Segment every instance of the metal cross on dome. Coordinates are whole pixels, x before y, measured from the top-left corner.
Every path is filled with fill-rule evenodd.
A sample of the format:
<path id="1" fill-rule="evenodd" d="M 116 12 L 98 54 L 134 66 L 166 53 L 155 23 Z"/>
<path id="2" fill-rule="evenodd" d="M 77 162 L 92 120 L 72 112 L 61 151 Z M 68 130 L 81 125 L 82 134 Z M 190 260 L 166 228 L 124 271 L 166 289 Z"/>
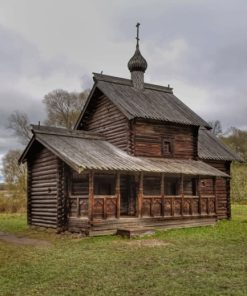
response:
<path id="1" fill-rule="evenodd" d="M 139 28 L 140 24 L 139 21 L 136 25 L 137 29 L 137 37 L 136 38 L 137 42 L 137 46 L 139 46 L 139 39 L 140 41 L 139 36 Z"/>

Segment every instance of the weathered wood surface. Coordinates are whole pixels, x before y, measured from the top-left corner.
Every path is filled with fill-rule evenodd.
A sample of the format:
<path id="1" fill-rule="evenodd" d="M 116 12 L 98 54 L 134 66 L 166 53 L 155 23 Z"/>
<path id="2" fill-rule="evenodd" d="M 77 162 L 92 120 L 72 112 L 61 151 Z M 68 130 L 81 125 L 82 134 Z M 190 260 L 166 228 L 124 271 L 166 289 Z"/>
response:
<path id="1" fill-rule="evenodd" d="M 61 188 L 63 180 L 59 170 L 58 159 L 47 149 L 43 147 L 39 147 L 34 156 L 28 160 L 28 223 L 31 225 L 50 227 L 57 228 L 57 223 L 64 211 L 63 189 Z M 65 222 L 62 220 L 59 226 Z M 59 203 L 57 197 L 57 196 L 60 196 Z"/>
<path id="2" fill-rule="evenodd" d="M 230 218 L 231 216 L 231 212 L 230 191 L 230 179 L 220 178 L 216 178 L 215 191 L 217 198 L 217 214 L 219 219 L 223 219 Z M 207 161 L 208 164 L 212 166 L 225 173 L 230 174 L 230 162 L 222 161 Z M 212 184 L 212 180 L 204 180 L 205 186 L 209 186 L 209 182 L 212 189 Z"/>
<path id="3" fill-rule="evenodd" d="M 179 126 L 161 123 L 144 121 L 142 120 L 137 120 L 133 125 L 133 141 L 134 141 L 132 153 L 137 156 L 164 157 L 162 150 L 162 143 L 163 139 L 170 139 L 172 144 L 172 153 L 171 158 L 188 159 L 196 159 L 197 155 L 197 130 L 195 127 L 187 126 Z"/>
<path id="4" fill-rule="evenodd" d="M 103 95 L 96 99 L 92 107 L 90 105 L 91 110 L 90 114 L 84 118 L 83 125 L 83 129 L 99 133 L 105 136 L 106 140 L 127 152 L 128 148 L 129 133 L 128 126 L 128 121 L 126 118 L 119 110 L 106 96 Z"/>

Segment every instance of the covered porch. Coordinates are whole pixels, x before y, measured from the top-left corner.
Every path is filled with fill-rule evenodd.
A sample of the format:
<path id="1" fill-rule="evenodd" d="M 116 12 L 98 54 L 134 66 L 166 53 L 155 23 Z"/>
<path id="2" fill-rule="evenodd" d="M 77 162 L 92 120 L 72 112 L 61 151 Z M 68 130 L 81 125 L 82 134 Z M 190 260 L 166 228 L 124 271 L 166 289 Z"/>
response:
<path id="1" fill-rule="evenodd" d="M 99 230 L 108 230 L 113 232 L 122 226 L 142 226 L 163 227 L 171 225 L 176 221 L 175 225 L 182 227 L 187 221 L 191 224 L 198 224 L 198 219 L 203 225 L 208 222 L 216 221 L 217 215 L 216 176 L 206 176 L 183 174 L 176 174 L 141 172 L 113 172 L 91 171 L 80 174 L 72 170 L 68 182 L 68 226 L 70 230 L 92 231 Z"/>

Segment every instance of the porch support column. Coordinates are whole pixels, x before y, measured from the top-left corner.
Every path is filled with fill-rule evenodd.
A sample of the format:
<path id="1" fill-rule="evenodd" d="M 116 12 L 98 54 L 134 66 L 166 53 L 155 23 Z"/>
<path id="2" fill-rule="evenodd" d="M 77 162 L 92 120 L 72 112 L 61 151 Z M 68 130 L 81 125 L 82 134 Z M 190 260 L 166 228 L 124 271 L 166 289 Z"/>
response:
<path id="1" fill-rule="evenodd" d="M 185 175 L 181 174 L 180 184 L 181 198 L 181 216 L 183 216 L 184 204 L 184 176 Z"/>
<path id="2" fill-rule="evenodd" d="M 137 216 L 140 217 L 142 216 L 142 211 L 143 195 L 143 172 L 141 172 L 139 178 L 139 185 L 138 200 L 138 207 Z"/>
<path id="3" fill-rule="evenodd" d="M 89 174 L 89 193 L 88 210 L 88 216 L 91 221 L 93 221 L 93 216 L 94 200 L 94 173 L 90 171 Z"/>
<path id="4" fill-rule="evenodd" d="M 116 179 L 116 185 L 115 192 L 117 201 L 116 202 L 116 215 L 119 220 L 120 217 L 120 200 L 121 196 L 120 189 L 120 174 L 121 173 L 117 172 Z"/>
<path id="5" fill-rule="evenodd" d="M 200 216 L 202 212 L 202 206 L 201 191 L 201 179 L 199 175 L 197 181 L 198 187 L 197 185 L 198 189 L 198 193 L 199 199 L 198 209 Z"/>
<path id="6" fill-rule="evenodd" d="M 165 195 L 164 180 L 164 173 L 162 173 L 161 176 L 161 203 L 162 201 L 161 216 L 165 217 L 164 216 L 165 212 L 165 207 L 164 209 L 165 205 Z"/>
<path id="7" fill-rule="evenodd" d="M 215 213 L 217 216 L 218 203 L 216 189 L 216 177 L 213 177 L 213 194 L 215 198 Z"/>

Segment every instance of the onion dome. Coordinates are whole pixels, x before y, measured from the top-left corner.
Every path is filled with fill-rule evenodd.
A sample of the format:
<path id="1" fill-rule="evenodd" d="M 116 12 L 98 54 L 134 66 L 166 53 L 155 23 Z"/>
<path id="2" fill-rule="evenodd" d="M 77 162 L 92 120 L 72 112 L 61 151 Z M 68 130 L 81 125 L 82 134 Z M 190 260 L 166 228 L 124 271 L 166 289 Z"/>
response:
<path id="1" fill-rule="evenodd" d="M 140 51 L 139 48 L 139 44 L 137 43 L 135 52 L 133 56 L 131 58 L 128 63 L 128 68 L 130 72 L 137 71 L 145 72 L 147 68 L 147 62 L 143 56 L 142 56 Z"/>

